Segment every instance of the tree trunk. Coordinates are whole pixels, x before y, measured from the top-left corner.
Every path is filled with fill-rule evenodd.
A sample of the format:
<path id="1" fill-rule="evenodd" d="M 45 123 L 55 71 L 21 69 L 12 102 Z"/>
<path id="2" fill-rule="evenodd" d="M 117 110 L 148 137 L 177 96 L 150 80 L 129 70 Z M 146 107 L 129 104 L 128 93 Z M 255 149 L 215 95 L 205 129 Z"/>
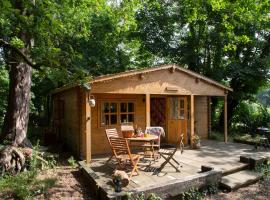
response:
<path id="1" fill-rule="evenodd" d="M 10 74 L 9 72 L 10 83 L 9 88 L 8 105 L 6 117 L 4 123 L 4 127 L 3 132 L 6 136 L 8 133 L 8 139 L 11 140 L 14 146 L 18 146 L 25 139 L 27 131 L 28 126 L 29 114 L 29 110 L 31 82 L 31 67 L 25 63 L 11 64 Z"/>

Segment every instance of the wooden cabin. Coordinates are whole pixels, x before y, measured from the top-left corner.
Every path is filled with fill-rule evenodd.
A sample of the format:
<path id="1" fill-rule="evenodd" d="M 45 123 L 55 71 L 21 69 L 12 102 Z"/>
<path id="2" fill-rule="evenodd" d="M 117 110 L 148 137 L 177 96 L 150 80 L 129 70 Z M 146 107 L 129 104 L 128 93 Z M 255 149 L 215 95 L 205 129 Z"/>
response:
<path id="1" fill-rule="evenodd" d="M 130 122 L 144 130 L 146 126 L 162 126 L 166 133 L 166 137 L 162 140 L 169 143 L 177 143 L 180 133 L 184 133 L 184 142 L 186 145 L 190 144 L 192 136 L 196 133 L 203 139 L 207 139 L 211 128 L 211 96 L 217 96 L 224 97 L 224 140 L 227 141 L 227 94 L 231 89 L 217 82 L 199 74 L 175 65 L 164 65 L 150 68 L 130 71 L 97 77 L 83 85 L 70 85 L 57 89 L 52 93 L 53 103 L 53 123 L 57 131 L 58 137 L 64 141 L 71 149 L 76 154 L 82 159 L 86 159 L 89 163 L 92 155 L 108 153 L 110 149 L 105 136 L 105 128 L 116 127 L 120 132 L 120 124 L 124 122 Z M 95 106 L 92 105 L 95 100 Z"/>

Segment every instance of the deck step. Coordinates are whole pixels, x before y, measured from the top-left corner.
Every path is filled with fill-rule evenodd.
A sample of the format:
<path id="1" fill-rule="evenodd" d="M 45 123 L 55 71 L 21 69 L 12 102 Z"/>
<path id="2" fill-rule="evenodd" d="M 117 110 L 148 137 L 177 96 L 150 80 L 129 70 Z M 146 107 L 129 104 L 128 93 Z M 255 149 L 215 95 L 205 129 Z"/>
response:
<path id="1" fill-rule="evenodd" d="M 239 166 L 233 168 L 227 169 L 229 170 L 222 171 L 222 176 L 225 176 L 236 173 L 237 172 L 249 169 L 250 168 L 250 164 L 248 163 L 239 163 Z"/>
<path id="2" fill-rule="evenodd" d="M 229 191 L 237 190 L 239 188 L 247 186 L 256 182 L 262 178 L 262 175 L 259 173 L 249 170 L 243 170 L 226 176 L 223 176 L 221 180 L 220 185 Z"/>

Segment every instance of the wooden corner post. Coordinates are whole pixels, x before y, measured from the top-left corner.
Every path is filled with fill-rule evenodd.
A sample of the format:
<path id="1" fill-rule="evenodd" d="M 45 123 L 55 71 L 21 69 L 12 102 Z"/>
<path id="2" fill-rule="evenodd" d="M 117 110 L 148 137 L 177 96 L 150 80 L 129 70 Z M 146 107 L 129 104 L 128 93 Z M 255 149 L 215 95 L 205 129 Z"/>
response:
<path id="1" fill-rule="evenodd" d="M 227 143 L 228 137 L 227 136 L 228 132 L 227 125 L 227 93 L 224 97 L 224 142 Z"/>
<path id="2" fill-rule="evenodd" d="M 91 159 L 91 107 L 88 102 L 88 95 L 87 93 L 89 92 L 86 92 L 86 96 L 85 111 L 85 115 L 86 113 L 85 117 L 86 121 L 85 126 L 85 136 L 86 154 L 85 152 L 86 158 L 86 163 L 90 163 Z"/>
<path id="3" fill-rule="evenodd" d="M 145 98 L 147 99 L 145 99 L 146 105 L 146 126 L 149 127 L 150 125 L 150 94 L 146 94 Z"/>
<path id="4" fill-rule="evenodd" d="M 191 95 L 190 98 L 190 124 L 191 122 L 190 127 L 190 142 L 192 147 L 193 147 L 193 143 L 194 129 L 194 95 Z"/>

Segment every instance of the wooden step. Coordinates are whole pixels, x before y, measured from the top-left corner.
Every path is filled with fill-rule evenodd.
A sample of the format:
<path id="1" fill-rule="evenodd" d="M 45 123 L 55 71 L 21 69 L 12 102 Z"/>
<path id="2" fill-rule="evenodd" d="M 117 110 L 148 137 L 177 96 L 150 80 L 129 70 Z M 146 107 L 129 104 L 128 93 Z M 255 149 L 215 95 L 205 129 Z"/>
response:
<path id="1" fill-rule="evenodd" d="M 248 163 L 238 163 L 240 164 L 236 167 L 232 168 L 222 171 L 222 176 L 226 176 L 240 171 L 249 169 L 250 168 L 250 164 Z"/>
<path id="2" fill-rule="evenodd" d="M 223 176 L 220 183 L 221 187 L 223 187 L 229 191 L 237 190 L 239 188 L 247 186 L 256 182 L 262 178 L 262 175 L 259 173 L 249 170 L 243 170 L 226 176 Z"/>

